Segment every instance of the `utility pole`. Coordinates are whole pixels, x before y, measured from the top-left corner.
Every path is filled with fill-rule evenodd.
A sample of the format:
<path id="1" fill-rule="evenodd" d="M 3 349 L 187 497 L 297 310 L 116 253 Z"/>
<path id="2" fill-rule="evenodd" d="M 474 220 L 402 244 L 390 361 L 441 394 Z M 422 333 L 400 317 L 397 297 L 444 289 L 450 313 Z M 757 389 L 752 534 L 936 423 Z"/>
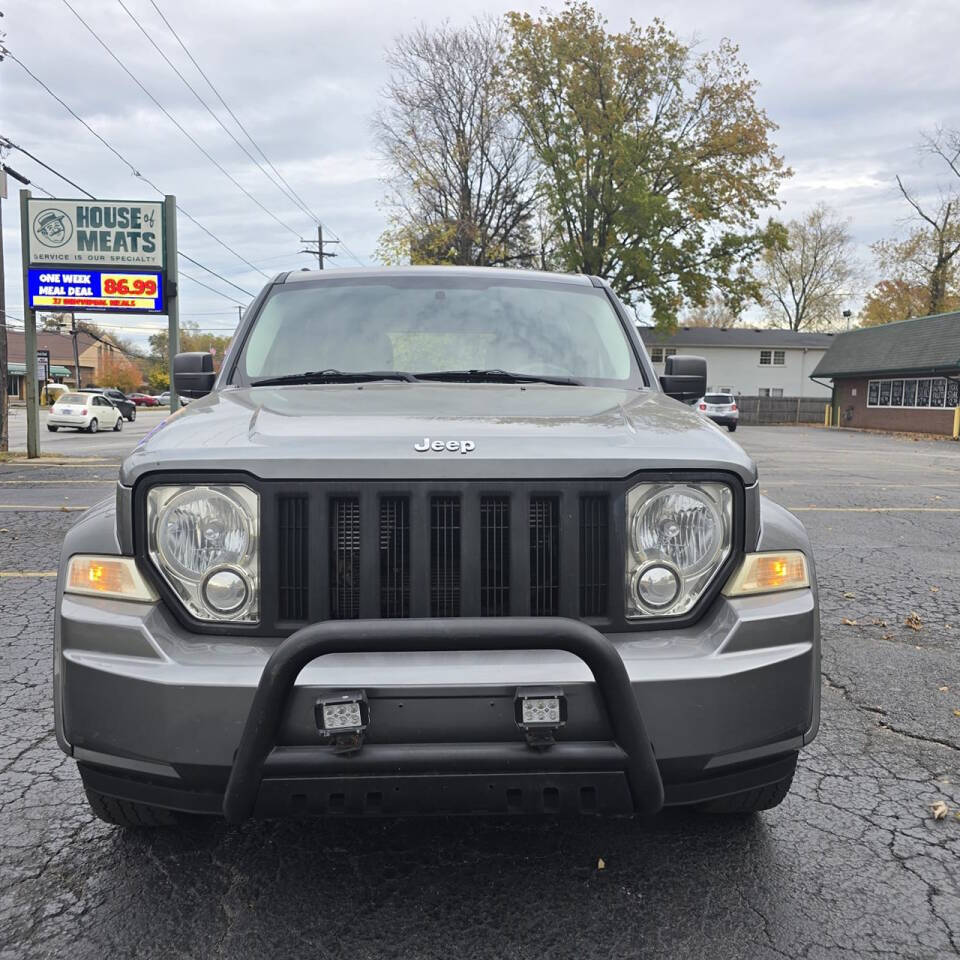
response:
<path id="1" fill-rule="evenodd" d="M 75 314 L 71 314 L 71 329 L 73 352 L 75 367 L 76 390 L 81 390 L 80 374 L 78 344 L 78 333 Z"/>
<path id="2" fill-rule="evenodd" d="M 0 168 L 0 453 L 8 452 L 8 418 L 9 402 L 7 380 L 8 355 L 6 329 L 4 261 L 2 235 L 2 202 L 6 197 L 6 173 Z"/>
<path id="3" fill-rule="evenodd" d="M 324 270 L 324 260 L 338 256 L 333 252 L 329 252 L 325 250 L 324 245 L 327 244 L 339 243 L 339 240 L 324 240 L 322 224 L 318 223 L 317 230 L 317 248 L 314 250 L 308 247 L 302 250 L 301 253 L 306 253 L 317 257 L 318 265 L 318 270 Z M 306 244 L 309 241 L 301 241 Z"/>

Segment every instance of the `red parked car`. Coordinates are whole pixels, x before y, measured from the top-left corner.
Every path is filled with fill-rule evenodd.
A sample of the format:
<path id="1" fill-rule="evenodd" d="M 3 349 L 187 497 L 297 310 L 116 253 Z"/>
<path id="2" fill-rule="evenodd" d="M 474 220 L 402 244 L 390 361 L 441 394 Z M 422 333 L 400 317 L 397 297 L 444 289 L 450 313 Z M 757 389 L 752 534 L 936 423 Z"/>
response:
<path id="1" fill-rule="evenodd" d="M 128 398 L 138 406 L 159 406 L 160 403 L 157 397 L 140 393 L 128 394 Z"/>

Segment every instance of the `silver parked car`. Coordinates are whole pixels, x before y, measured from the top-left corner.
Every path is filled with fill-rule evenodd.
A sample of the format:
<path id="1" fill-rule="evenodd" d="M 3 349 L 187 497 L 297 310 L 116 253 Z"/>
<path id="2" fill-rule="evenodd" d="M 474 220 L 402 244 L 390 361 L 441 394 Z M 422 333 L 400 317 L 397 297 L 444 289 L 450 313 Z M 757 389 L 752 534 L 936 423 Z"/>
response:
<path id="1" fill-rule="evenodd" d="M 734 432 L 738 426 L 739 418 L 739 411 L 735 395 L 727 392 L 715 392 L 706 394 L 698 400 L 695 406 L 700 412 L 719 425 L 726 426 L 730 432 Z"/>
<path id="2" fill-rule="evenodd" d="M 59 569 L 54 668 L 56 733 L 61 747 L 77 761 L 91 808 L 104 820 L 124 826 L 175 824 L 186 814 L 247 817 L 491 813 L 651 814 L 668 804 L 739 814 L 768 809 L 787 796 L 799 753 L 819 729 L 820 628 L 813 556 L 801 522 L 760 494 L 756 464 L 687 404 L 706 393 L 706 363 L 697 357 L 672 356 L 658 379 L 628 314 L 604 280 L 485 268 L 409 268 L 279 274 L 250 305 L 218 375 L 207 352 L 175 357 L 175 389 L 195 402 L 152 432 L 122 463 L 116 495 L 88 511 L 66 537 Z"/>

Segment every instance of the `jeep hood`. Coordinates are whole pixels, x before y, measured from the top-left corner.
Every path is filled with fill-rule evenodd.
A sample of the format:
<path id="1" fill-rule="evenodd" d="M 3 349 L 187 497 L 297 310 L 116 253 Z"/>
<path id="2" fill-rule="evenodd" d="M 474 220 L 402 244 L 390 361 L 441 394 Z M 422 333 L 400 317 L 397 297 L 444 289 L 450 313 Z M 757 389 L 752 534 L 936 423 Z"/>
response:
<path id="1" fill-rule="evenodd" d="M 121 484 L 131 485 L 146 472 L 161 470 L 240 470 L 265 479 L 564 478 L 616 478 L 641 469 L 693 468 L 734 471 L 749 485 L 757 479 L 754 465 L 738 444 L 696 411 L 655 391 L 570 386 L 383 382 L 379 383 L 239 388 L 227 388 L 196 401 L 166 419 L 142 441 L 121 467 Z M 426 441 L 473 441 L 473 450 L 416 451 Z"/>

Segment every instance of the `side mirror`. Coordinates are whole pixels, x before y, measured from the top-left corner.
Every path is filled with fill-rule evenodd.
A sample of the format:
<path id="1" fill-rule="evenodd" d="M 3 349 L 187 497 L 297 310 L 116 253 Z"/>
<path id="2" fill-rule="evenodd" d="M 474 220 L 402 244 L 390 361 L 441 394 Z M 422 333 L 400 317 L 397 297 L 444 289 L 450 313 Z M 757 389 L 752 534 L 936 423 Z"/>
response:
<path id="1" fill-rule="evenodd" d="M 174 384 L 176 392 L 180 395 L 193 399 L 207 395 L 213 388 L 216 375 L 213 368 L 213 356 L 207 352 L 190 352 L 177 354 L 174 359 Z"/>
<path id="2" fill-rule="evenodd" d="M 689 355 L 673 355 L 666 358 L 664 375 L 660 376 L 660 383 L 664 393 L 669 397 L 686 402 L 696 401 L 707 392 L 707 366 L 705 358 Z"/>

